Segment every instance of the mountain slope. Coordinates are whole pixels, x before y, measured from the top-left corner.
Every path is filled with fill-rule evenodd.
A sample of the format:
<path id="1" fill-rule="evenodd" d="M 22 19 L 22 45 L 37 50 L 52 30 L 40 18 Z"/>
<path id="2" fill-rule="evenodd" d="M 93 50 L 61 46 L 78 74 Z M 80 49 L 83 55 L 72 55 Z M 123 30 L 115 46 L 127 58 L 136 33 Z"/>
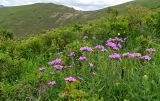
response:
<path id="1" fill-rule="evenodd" d="M 17 37 L 29 36 L 35 33 L 39 33 L 45 30 L 50 30 L 48 29 L 56 28 L 62 26 L 70 25 L 78 23 L 86 23 L 94 19 L 98 19 L 101 17 L 105 17 L 109 15 L 109 13 L 108 13 L 110 9 L 115 9 L 122 14 L 128 14 L 126 13 L 128 10 L 128 6 L 136 7 L 134 6 L 137 5 L 137 7 L 143 7 L 143 9 L 154 9 L 159 8 L 160 4 L 160 0 L 153 0 L 155 1 L 147 0 L 136 0 L 134 1 L 129 2 L 119 5 L 94 11 L 82 12 L 84 11 L 78 11 L 68 7 L 60 5 L 56 5 L 51 3 L 43 4 L 45 3 L 39 3 L 31 5 L 20 6 L 14 7 L 9 7 L 1 8 L 0 11 L 0 28 L 4 28 L 14 33 L 14 36 Z"/>

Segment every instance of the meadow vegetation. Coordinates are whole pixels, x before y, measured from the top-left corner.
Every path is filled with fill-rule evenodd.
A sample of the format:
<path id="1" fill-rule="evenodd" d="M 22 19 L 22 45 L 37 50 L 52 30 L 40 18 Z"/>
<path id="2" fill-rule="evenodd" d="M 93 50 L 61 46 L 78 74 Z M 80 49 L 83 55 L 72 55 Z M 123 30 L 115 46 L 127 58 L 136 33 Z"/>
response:
<path id="1" fill-rule="evenodd" d="M 30 101 L 28 100 L 35 101 L 35 100 L 42 101 L 112 101 L 159 101 L 160 99 L 160 47 L 160 13 L 151 11 L 147 9 L 138 9 L 135 7 L 129 9 L 127 15 L 119 15 L 116 13 L 112 13 L 108 16 L 88 23 L 89 24 L 79 24 L 67 27 L 58 28 L 52 31 L 48 31 L 42 35 L 38 35 L 25 39 L 15 40 L 13 34 L 3 29 L 0 33 L 0 85 L 0 99 L 3 101 Z"/>

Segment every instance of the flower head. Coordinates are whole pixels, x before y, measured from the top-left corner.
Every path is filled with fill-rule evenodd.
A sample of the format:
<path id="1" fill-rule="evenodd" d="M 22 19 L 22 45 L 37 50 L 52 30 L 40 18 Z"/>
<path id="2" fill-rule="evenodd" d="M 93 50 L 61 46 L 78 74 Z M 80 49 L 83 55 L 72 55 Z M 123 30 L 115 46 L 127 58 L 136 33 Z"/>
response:
<path id="1" fill-rule="evenodd" d="M 92 52 L 94 50 L 90 47 L 86 46 L 85 47 L 81 47 L 80 50 L 83 51 Z"/>
<path id="2" fill-rule="evenodd" d="M 99 49 L 101 49 L 99 50 L 104 49 L 104 46 L 100 45 L 99 45 L 98 45 L 94 48 Z"/>
<path id="3" fill-rule="evenodd" d="M 89 63 L 89 65 L 87 65 L 91 68 L 95 66 L 94 65 L 93 63 Z"/>
<path id="4" fill-rule="evenodd" d="M 43 67 L 39 68 L 40 73 L 41 72 L 44 72 L 45 71 L 45 67 Z"/>
<path id="5" fill-rule="evenodd" d="M 54 72 L 50 72 L 51 75 L 55 75 L 57 73 Z"/>
<path id="6" fill-rule="evenodd" d="M 141 53 L 128 53 L 128 57 L 133 57 L 131 58 L 140 57 L 142 56 Z"/>
<path id="7" fill-rule="evenodd" d="M 64 68 L 62 67 L 64 66 L 58 65 L 53 66 L 58 70 L 62 70 Z"/>
<path id="8" fill-rule="evenodd" d="M 75 52 L 69 52 L 68 55 L 70 57 L 74 57 L 75 56 Z"/>
<path id="9" fill-rule="evenodd" d="M 68 77 L 63 79 L 66 81 L 71 82 L 73 82 L 77 80 L 73 77 Z"/>
<path id="10" fill-rule="evenodd" d="M 142 57 L 144 60 L 151 60 L 151 57 L 147 55 Z"/>
<path id="11" fill-rule="evenodd" d="M 92 72 L 92 76 L 96 76 L 97 75 L 96 72 Z"/>
<path id="12" fill-rule="evenodd" d="M 51 86 L 52 86 L 56 85 L 56 81 L 52 81 L 47 84 Z"/>
<path id="13" fill-rule="evenodd" d="M 111 55 L 109 55 L 109 58 L 114 59 L 121 60 L 121 56 L 119 54 L 115 53 Z"/>
<path id="14" fill-rule="evenodd" d="M 151 48 L 147 49 L 146 48 L 146 52 L 151 53 L 155 52 L 155 49 Z"/>
<path id="15" fill-rule="evenodd" d="M 50 65 L 56 65 L 61 63 L 63 61 L 59 58 L 57 59 L 56 59 L 48 63 Z"/>
<path id="16" fill-rule="evenodd" d="M 87 58 L 83 56 L 80 56 L 79 61 L 83 61 L 87 60 Z"/>

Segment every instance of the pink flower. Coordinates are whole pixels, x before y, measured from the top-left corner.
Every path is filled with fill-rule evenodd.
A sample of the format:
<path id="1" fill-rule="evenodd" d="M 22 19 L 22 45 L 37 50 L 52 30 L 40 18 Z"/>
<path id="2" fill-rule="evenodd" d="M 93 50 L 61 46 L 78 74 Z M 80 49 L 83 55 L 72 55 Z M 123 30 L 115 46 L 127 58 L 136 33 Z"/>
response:
<path id="1" fill-rule="evenodd" d="M 74 57 L 75 56 L 75 52 L 69 52 L 68 55 L 70 57 Z"/>
<path id="2" fill-rule="evenodd" d="M 151 60 L 151 57 L 147 55 L 142 57 L 142 58 L 146 60 Z"/>
<path id="3" fill-rule="evenodd" d="M 48 63 L 50 65 L 56 65 L 61 63 L 63 61 L 59 58 L 57 59 L 56 59 Z"/>
<path id="4" fill-rule="evenodd" d="M 81 47 L 80 50 L 83 51 L 92 52 L 94 50 L 90 47 L 86 46 L 85 47 Z"/>
<path id="5" fill-rule="evenodd" d="M 47 84 L 51 86 L 52 86 L 56 85 L 56 81 L 52 81 Z"/>
<path id="6" fill-rule="evenodd" d="M 69 78 L 64 78 L 65 81 L 72 82 L 76 81 L 76 79 L 72 77 L 67 77 Z"/>
<path id="7" fill-rule="evenodd" d="M 87 60 L 87 58 L 82 56 L 80 56 L 79 61 L 83 61 Z"/>
<path id="8" fill-rule="evenodd" d="M 121 56 L 119 54 L 115 53 L 113 55 L 109 55 L 109 58 L 114 59 L 121 60 Z"/>
<path id="9" fill-rule="evenodd" d="M 128 57 L 133 57 L 131 58 L 139 57 L 143 56 L 139 53 L 128 53 Z"/>
<path id="10" fill-rule="evenodd" d="M 45 67 L 43 67 L 39 68 L 40 73 L 41 72 L 44 72 L 45 71 Z"/>
<path id="11" fill-rule="evenodd" d="M 100 45 L 98 45 L 94 48 L 101 50 L 104 49 L 104 46 Z"/>
<path id="12" fill-rule="evenodd" d="M 64 68 L 62 67 L 64 66 L 58 65 L 53 66 L 58 70 L 62 70 Z"/>
<path id="13" fill-rule="evenodd" d="M 155 52 L 155 49 L 151 48 L 150 49 L 146 49 L 146 52 L 151 53 Z"/>
<path id="14" fill-rule="evenodd" d="M 114 50 L 119 50 L 119 49 L 118 45 L 112 42 L 108 42 L 106 45 L 110 47 Z"/>
<path id="15" fill-rule="evenodd" d="M 117 47 L 117 45 L 116 44 L 112 42 L 108 42 L 106 45 L 110 47 Z"/>

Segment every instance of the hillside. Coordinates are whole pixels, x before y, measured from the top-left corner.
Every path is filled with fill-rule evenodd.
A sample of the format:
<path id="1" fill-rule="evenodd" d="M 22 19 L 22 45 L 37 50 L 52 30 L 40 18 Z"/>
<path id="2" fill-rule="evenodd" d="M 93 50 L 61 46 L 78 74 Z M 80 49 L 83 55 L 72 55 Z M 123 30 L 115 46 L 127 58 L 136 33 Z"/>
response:
<path id="1" fill-rule="evenodd" d="M 47 4 L 41 3 L 30 5 L 21 6 L 13 7 L 9 7 L 1 8 L 0 11 L 0 28 L 3 28 L 8 30 L 11 32 L 13 32 L 15 37 L 20 37 L 29 36 L 36 33 L 40 33 L 46 30 L 50 30 L 50 29 L 64 26 L 68 25 L 81 24 L 86 23 L 89 21 L 103 17 L 108 17 L 109 15 L 110 9 L 116 9 L 119 13 L 120 14 L 127 14 L 128 6 L 132 6 L 133 8 L 135 5 L 139 5 L 136 7 L 141 7 L 148 10 L 155 8 L 153 9 L 159 8 L 160 2 L 159 3 L 160 0 L 153 0 L 155 1 L 147 0 L 135 0 L 137 1 L 133 1 L 119 5 L 103 9 L 95 11 L 90 11 L 86 12 L 74 10 L 73 8 L 65 7 L 67 6 L 58 5 L 50 3 Z"/>

